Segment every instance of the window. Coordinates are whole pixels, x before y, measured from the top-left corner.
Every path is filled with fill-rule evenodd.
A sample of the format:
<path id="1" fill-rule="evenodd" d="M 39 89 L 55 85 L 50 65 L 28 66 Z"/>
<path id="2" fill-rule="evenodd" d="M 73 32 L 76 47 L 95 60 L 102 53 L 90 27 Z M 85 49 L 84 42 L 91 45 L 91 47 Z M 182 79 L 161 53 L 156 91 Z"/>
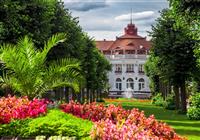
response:
<path id="1" fill-rule="evenodd" d="M 143 78 L 140 78 L 138 84 L 139 84 L 138 87 L 139 85 L 139 90 L 140 90 L 144 89 L 145 85 L 145 82 Z"/>
<path id="2" fill-rule="evenodd" d="M 117 78 L 116 81 L 116 89 L 121 90 L 122 88 L 122 82 L 120 78 Z"/>
<path id="3" fill-rule="evenodd" d="M 132 78 L 128 78 L 130 79 L 127 79 L 127 84 L 126 82 L 127 90 L 129 88 L 134 89 L 134 80 Z"/>
<path id="4" fill-rule="evenodd" d="M 144 68 L 143 64 L 139 64 L 138 71 L 140 73 L 144 73 Z"/>
<path id="5" fill-rule="evenodd" d="M 127 64 L 126 67 L 126 72 L 129 73 L 134 72 L 134 64 Z"/>
<path id="6" fill-rule="evenodd" d="M 142 55 L 146 54 L 146 50 L 142 49 L 138 50 L 137 49 L 137 54 L 141 54 Z"/>
<path id="7" fill-rule="evenodd" d="M 121 73 L 122 71 L 122 64 L 116 64 L 115 67 L 115 73 Z"/>

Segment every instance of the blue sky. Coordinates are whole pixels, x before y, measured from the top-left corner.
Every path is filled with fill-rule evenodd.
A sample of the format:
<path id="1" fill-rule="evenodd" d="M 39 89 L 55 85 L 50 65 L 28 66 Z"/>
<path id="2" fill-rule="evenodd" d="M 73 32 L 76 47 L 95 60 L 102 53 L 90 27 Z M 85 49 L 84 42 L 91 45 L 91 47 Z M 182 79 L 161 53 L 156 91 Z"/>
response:
<path id="1" fill-rule="evenodd" d="M 72 16 L 77 17 L 79 17 L 79 23 L 82 27 L 84 31 L 88 33 L 89 36 L 94 37 L 94 39 L 99 40 L 107 39 L 108 40 L 113 40 L 118 36 L 122 35 L 124 27 L 129 23 L 130 23 L 130 16 L 131 10 L 132 8 L 133 22 L 138 28 L 139 34 L 142 36 L 147 36 L 147 31 L 151 31 L 151 25 L 155 25 L 155 19 L 159 17 L 159 11 L 160 11 L 165 8 L 168 8 L 168 1 L 166 0 L 63 0 L 65 4 L 65 7 L 69 9 L 72 13 Z"/>

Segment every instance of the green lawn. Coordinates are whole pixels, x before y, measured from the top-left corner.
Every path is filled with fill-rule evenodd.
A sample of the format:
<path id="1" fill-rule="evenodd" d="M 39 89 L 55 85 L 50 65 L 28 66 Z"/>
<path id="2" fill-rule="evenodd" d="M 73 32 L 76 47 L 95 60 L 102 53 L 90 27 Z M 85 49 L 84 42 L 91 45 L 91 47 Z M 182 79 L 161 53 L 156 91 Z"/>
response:
<path id="1" fill-rule="evenodd" d="M 162 107 L 158 107 L 153 105 L 149 102 L 140 102 L 135 100 L 131 102 L 130 101 L 132 100 L 126 100 L 129 102 L 127 102 L 123 100 L 122 106 L 127 109 L 138 108 L 141 110 L 143 110 L 146 116 L 148 116 L 152 114 L 154 114 L 155 118 L 158 120 L 163 121 L 170 125 L 170 126 L 174 128 L 177 133 L 188 138 L 190 140 L 200 140 L 200 121 L 192 121 L 187 119 L 186 115 L 182 115 L 178 114 L 174 111 L 168 110 L 163 109 Z M 118 104 L 116 103 L 115 103 L 113 104 Z"/>

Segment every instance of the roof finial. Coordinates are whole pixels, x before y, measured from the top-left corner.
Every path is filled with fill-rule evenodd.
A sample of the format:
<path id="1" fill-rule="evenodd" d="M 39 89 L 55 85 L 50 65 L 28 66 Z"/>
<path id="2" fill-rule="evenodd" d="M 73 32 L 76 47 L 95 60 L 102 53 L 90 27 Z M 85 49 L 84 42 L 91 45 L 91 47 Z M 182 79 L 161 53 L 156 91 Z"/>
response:
<path id="1" fill-rule="evenodd" d="M 132 15 L 132 9 L 131 7 L 131 11 L 130 20 L 131 25 L 133 20 Z"/>

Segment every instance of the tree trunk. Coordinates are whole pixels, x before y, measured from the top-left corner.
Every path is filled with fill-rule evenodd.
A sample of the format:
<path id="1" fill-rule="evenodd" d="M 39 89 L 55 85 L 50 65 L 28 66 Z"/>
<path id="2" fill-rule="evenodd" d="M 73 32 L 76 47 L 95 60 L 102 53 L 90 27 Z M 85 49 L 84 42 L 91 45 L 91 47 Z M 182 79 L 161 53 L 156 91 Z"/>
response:
<path id="1" fill-rule="evenodd" d="M 90 90 L 90 103 L 94 102 L 93 101 L 93 90 Z"/>
<path id="2" fill-rule="evenodd" d="M 77 100 L 80 104 L 81 100 L 81 92 L 79 93 L 77 93 Z"/>
<path id="3" fill-rule="evenodd" d="M 87 96 L 86 94 L 87 98 L 87 103 L 89 103 L 90 96 L 90 92 L 89 88 L 87 88 L 86 92 Z"/>
<path id="4" fill-rule="evenodd" d="M 173 87 L 173 88 L 175 95 L 175 101 L 176 109 L 178 110 L 180 108 L 180 104 L 179 91 L 179 87 L 177 85 Z"/>
<path id="5" fill-rule="evenodd" d="M 181 83 L 181 107 L 182 113 L 186 113 L 187 111 L 187 107 L 186 96 L 186 92 L 185 81 L 184 79 Z"/>
<path id="6" fill-rule="evenodd" d="M 100 101 L 102 98 L 102 90 L 100 88 L 99 97 Z"/>
<path id="7" fill-rule="evenodd" d="M 65 99 L 68 104 L 69 100 L 69 88 L 67 87 L 66 86 L 64 91 L 65 91 L 64 95 L 65 93 Z"/>

